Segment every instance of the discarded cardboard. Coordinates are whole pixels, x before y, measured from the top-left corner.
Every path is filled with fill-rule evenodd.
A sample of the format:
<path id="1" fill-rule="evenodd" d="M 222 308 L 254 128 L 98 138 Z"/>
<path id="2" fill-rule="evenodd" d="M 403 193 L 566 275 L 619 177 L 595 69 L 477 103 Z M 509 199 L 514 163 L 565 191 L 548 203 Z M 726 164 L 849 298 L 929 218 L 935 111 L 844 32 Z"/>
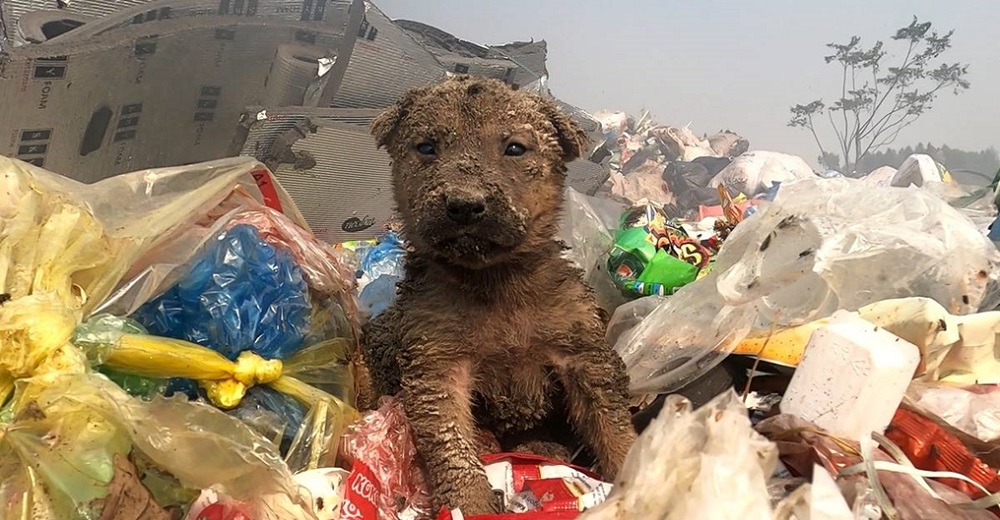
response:
<path id="1" fill-rule="evenodd" d="M 43 43 L 5 49 L 0 65 L 0 114 L 0 152 L 89 183 L 127 171 L 208 160 L 226 156 L 233 147 L 233 133 L 247 105 L 304 105 L 303 93 L 321 79 L 323 58 L 329 71 L 346 38 L 361 43 L 353 51 L 339 86 L 335 105 L 369 108 L 385 107 L 408 89 L 440 79 L 445 74 L 438 61 L 369 3 L 356 33 L 346 28 L 349 2 L 314 0 L 193 0 L 166 0 L 134 7 L 77 28 Z"/>
<path id="2" fill-rule="evenodd" d="M 128 171 L 223 158 L 232 140 L 232 130 L 246 106 L 260 101 L 268 92 L 267 83 L 294 83 L 301 76 L 276 77 L 271 68 L 280 44 L 296 41 L 323 49 L 331 49 L 342 35 L 314 24 L 298 22 L 263 23 L 254 19 L 239 20 L 211 18 L 172 20 L 156 23 L 157 35 L 150 35 L 146 26 L 117 29 L 114 38 L 98 37 L 86 42 L 33 45 L 10 50 L 0 72 L 0 111 L 6 115 L 0 122 L 0 154 L 15 157 L 88 183 Z M 190 53 L 191 48 L 208 49 L 203 53 Z"/>
<path id="3" fill-rule="evenodd" d="M 84 182 L 94 182 L 123 172 L 210 160 L 228 156 L 250 155 L 266 163 L 302 209 L 307 221 L 320 238 L 331 242 L 375 238 L 393 212 L 388 156 L 376 147 L 367 127 L 375 116 L 411 88 L 439 81 L 449 73 L 441 62 L 442 50 L 421 39 L 405 22 L 395 23 L 372 4 L 358 0 L 165 0 L 117 3 L 113 8 L 97 0 L 81 0 L 57 11 L 34 11 L 22 0 L 4 5 L 2 27 L 16 26 L 21 45 L 0 50 L 0 146 L 0 155 L 9 155 Z M 491 47 L 494 59 L 517 69 L 509 79 L 548 98 L 544 42 Z M 583 160 L 569 164 L 568 183 L 579 191 L 592 195 L 608 176 L 605 166 Z M 601 125 L 586 112 L 553 98 L 589 133 L 597 137 Z"/>

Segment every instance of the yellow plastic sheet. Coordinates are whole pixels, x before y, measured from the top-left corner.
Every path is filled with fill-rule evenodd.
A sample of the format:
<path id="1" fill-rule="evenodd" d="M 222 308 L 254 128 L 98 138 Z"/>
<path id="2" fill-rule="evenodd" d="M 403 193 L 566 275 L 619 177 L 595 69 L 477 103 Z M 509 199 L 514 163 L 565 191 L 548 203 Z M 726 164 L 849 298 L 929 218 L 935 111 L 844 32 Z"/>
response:
<path id="1" fill-rule="evenodd" d="M 972 337 L 969 327 L 962 327 L 963 323 L 974 323 L 985 318 L 989 324 L 983 329 L 988 337 L 993 337 L 993 323 L 997 322 L 995 313 L 986 313 L 958 316 L 950 314 L 943 306 L 931 299 L 911 297 L 885 300 L 861 307 L 857 312 L 860 317 L 912 343 L 921 351 L 921 363 L 916 375 L 936 374 L 944 364 L 945 368 L 955 346 L 965 347 L 964 336 Z M 829 323 L 829 318 L 824 318 L 777 331 L 770 335 L 754 334 L 742 341 L 734 350 L 736 355 L 758 356 L 763 360 L 776 364 L 793 367 L 798 365 L 813 333 Z M 991 344 L 986 350 L 992 352 L 993 348 Z M 980 374 L 981 381 L 986 379 Z"/>
<path id="2" fill-rule="evenodd" d="M 261 519 L 288 518 L 270 510 L 262 498 L 269 495 L 297 496 L 291 473 L 278 454 L 275 446 L 259 437 L 246 425 L 207 404 L 191 403 L 184 399 L 155 398 L 147 403 L 131 397 L 116 385 L 100 375 L 89 373 L 19 381 L 15 399 L 8 412 L 13 418 L 0 427 L 0 519 L 39 519 L 96 518 L 92 505 L 107 494 L 113 473 L 113 457 L 138 450 L 161 469 L 176 478 L 182 487 L 193 490 L 212 488 L 232 498 L 258 505 Z"/>

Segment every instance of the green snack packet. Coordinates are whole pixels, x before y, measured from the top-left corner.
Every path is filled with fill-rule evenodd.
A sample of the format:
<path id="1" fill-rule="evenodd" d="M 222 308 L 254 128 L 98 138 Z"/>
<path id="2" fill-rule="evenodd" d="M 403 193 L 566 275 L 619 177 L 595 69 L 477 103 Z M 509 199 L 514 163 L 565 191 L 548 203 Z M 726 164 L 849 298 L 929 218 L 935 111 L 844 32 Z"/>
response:
<path id="1" fill-rule="evenodd" d="M 628 210 L 622 216 L 613 247 L 608 259 L 608 269 L 614 282 L 626 293 L 639 296 L 672 294 L 678 289 L 696 280 L 712 259 L 709 251 L 699 242 L 687 234 L 682 227 L 670 221 L 662 210 L 651 205 L 645 205 Z"/>

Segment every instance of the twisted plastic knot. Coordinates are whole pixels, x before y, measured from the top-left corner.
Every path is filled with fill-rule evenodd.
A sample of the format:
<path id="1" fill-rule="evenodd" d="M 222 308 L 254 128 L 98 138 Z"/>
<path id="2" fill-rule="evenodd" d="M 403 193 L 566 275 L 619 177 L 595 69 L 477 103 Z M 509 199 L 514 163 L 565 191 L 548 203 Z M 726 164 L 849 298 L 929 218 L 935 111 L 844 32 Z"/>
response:
<path id="1" fill-rule="evenodd" d="M 278 380 L 282 375 L 283 365 L 280 360 L 267 360 L 250 351 L 244 351 L 237 357 L 232 377 L 224 380 L 210 381 L 203 381 L 202 385 L 213 404 L 222 409 L 229 409 L 237 407 L 248 390 L 257 385 L 271 383 Z"/>
<path id="2" fill-rule="evenodd" d="M 234 371 L 233 378 L 248 387 L 252 387 L 256 385 L 270 383 L 275 381 L 282 375 L 283 365 L 280 360 L 266 360 L 255 353 L 248 351 L 244 351 L 239 354 L 236 361 L 236 367 Z"/>

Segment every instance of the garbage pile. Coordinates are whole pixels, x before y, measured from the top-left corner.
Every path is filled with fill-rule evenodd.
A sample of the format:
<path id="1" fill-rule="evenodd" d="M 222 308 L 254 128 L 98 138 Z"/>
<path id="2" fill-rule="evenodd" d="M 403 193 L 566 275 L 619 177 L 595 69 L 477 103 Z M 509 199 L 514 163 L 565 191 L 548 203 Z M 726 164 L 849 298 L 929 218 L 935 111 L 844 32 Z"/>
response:
<path id="1" fill-rule="evenodd" d="M 883 169 L 857 181 L 815 174 L 800 158 L 747 150 L 698 187 L 713 192 L 718 205 L 671 215 L 669 174 L 685 165 L 683 153 L 712 158 L 697 141 L 682 152 L 670 152 L 641 125 L 627 119 L 628 133 L 617 134 L 611 189 L 603 193 L 620 202 L 620 219 L 607 216 L 608 200 L 571 196 L 569 242 L 590 279 L 604 268 L 630 302 L 615 302 L 607 337 L 627 364 L 637 407 L 636 424 L 649 423 L 607 503 L 584 513 L 581 518 L 733 518 L 988 518 L 998 514 L 995 452 L 997 408 L 987 405 L 997 387 L 997 250 L 984 235 L 997 215 L 995 188 L 972 190 L 956 185 L 944 167 L 925 156 L 912 156 L 899 171 Z M 626 177 L 643 173 L 625 166 L 636 156 L 651 170 L 648 191 L 614 191 Z M 704 393 L 721 379 L 726 390 L 715 400 Z M 755 200 L 741 206 L 734 198 Z"/>
<path id="2" fill-rule="evenodd" d="M 619 114 L 601 114 L 606 140 L 596 148 L 614 167 L 607 191 L 588 197 L 568 187 L 561 236 L 608 315 L 607 339 L 627 366 L 638 441 L 614 481 L 593 471 L 585 452 L 562 461 L 502 450 L 489 432 L 479 432 L 478 453 L 507 513 L 473 518 L 719 518 L 742 517 L 766 519 L 985 518 L 1000 516 L 1000 347 L 1000 253 L 987 235 L 997 215 L 995 187 L 973 192 L 956 185 L 943 165 L 916 155 L 898 171 L 880 169 L 860 180 L 816 174 L 798 157 L 749 149 L 748 141 L 728 131 L 709 138 Z M 360 326 L 390 306 L 406 268 L 407 240 L 391 220 L 378 239 L 328 244 L 317 239 L 293 201 L 264 164 L 246 157 L 135 172 L 85 185 L 16 159 L 0 158 L 3 181 L 0 235 L 0 519 L 330 519 L 465 518 L 459 510 L 436 509 L 401 401 L 394 397 L 364 403 L 365 371 L 356 356 Z"/>
<path id="3" fill-rule="evenodd" d="M 279 187 L 265 181 L 271 174 L 255 160 L 232 159 L 161 170 L 140 171 L 87 186 L 19 161 L 0 158 L 3 186 L 0 352 L 0 518 L 49 519 L 90 518 L 236 518 L 231 511 L 242 511 L 246 518 L 313 518 L 325 514 L 322 501 L 303 499 L 302 488 L 317 496 L 334 495 L 340 474 L 307 472 L 334 467 L 341 435 L 357 418 L 352 358 L 358 331 L 353 282 L 328 247 L 308 233 L 295 206 Z M 267 197 L 258 185 L 270 186 Z"/>
<path id="4" fill-rule="evenodd" d="M 694 218 L 703 206 L 710 207 L 719 205 L 717 187 L 722 186 L 739 202 L 771 189 L 778 184 L 816 176 L 808 164 L 800 158 L 774 152 L 752 151 L 748 140 L 729 130 L 722 131 L 712 136 L 698 136 L 687 126 L 679 128 L 656 123 L 647 111 L 637 119 L 620 112 L 603 111 L 594 115 L 602 123 L 603 141 L 598 144 L 590 159 L 608 162 L 611 174 L 604 188 L 605 194 L 629 205 L 649 201 L 664 207 L 670 218 Z"/>

